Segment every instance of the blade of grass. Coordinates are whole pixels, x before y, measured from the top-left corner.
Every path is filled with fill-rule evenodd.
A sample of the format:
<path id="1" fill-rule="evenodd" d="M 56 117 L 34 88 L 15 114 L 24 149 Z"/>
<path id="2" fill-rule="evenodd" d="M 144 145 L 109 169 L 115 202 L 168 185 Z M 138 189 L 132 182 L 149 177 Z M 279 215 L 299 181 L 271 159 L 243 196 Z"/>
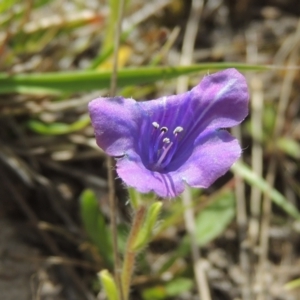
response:
<path id="1" fill-rule="evenodd" d="M 64 92 L 73 92 L 97 90 L 110 87 L 111 71 L 90 71 L 70 72 L 40 73 L 9 75 L 5 73 L 0 73 L 0 94 L 17 92 L 18 93 L 43 94 L 56 94 Z M 210 63 L 196 64 L 188 66 L 166 67 L 163 66 L 151 67 L 127 68 L 118 70 L 118 87 L 124 87 L 132 85 L 148 83 L 175 78 L 181 75 L 194 73 L 202 71 L 226 69 L 230 67 L 234 67 L 242 71 L 253 70 L 261 71 L 273 69 L 273 66 L 265 65 L 250 65 L 239 63 L 227 63 Z"/>
<path id="2" fill-rule="evenodd" d="M 66 134 L 78 131 L 84 128 L 89 124 L 90 124 L 90 120 L 88 116 L 84 115 L 76 121 L 70 124 L 62 123 L 57 122 L 48 124 L 41 122 L 37 120 L 29 120 L 27 124 L 28 127 L 32 130 L 40 134 L 47 135 L 59 135 Z"/>
<path id="3" fill-rule="evenodd" d="M 109 0 L 110 14 L 109 19 L 108 17 L 108 22 L 106 30 L 105 38 L 102 48 L 101 46 L 101 51 L 106 52 L 114 46 L 114 37 L 116 26 L 118 19 L 118 14 L 120 7 L 120 1 L 118 0 Z M 125 2 L 125 7 L 126 7 L 129 1 L 127 0 Z"/>
<path id="4" fill-rule="evenodd" d="M 269 185 L 264 179 L 260 177 L 251 170 L 247 165 L 240 162 L 236 162 L 232 167 L 232 171 L 241 177 L 245 179 L 248 184 L 255 186 L 265 193 L 268 193 L 272 200 L 276 204 L 280 207 L 289 215 L 293 217 L 298 220 L 300 220 L 300 214 L 296 207 L 289 202 L 281 193 Z"/>

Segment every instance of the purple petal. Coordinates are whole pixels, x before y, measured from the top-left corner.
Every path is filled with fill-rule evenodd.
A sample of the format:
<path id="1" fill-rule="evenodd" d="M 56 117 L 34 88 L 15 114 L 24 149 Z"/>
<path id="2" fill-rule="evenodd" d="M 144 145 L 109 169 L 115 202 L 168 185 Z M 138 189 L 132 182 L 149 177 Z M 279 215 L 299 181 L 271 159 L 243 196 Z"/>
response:
<path id="1" fill-rule="evenodd" d="M 234 138 L 226 131 L 222 130 L 217 132 L 213 131 L 200 138 L 188 159 L 182 164 L 182 157 L 180 157 L 172 163 L 164 173 L 152 171 L 146 168 L 142 162 L 139 156 L 134 153 L 117 160 L 117 173 L 127 185 L 135 188 L 142 193 L 147 193 L 152 191 L 161 197 L 166 198 L 174 198 L 183 192 L 185 182 L 192 187 L 196 187 L 207 188 L 218 178 L 226 173 L 234 162 L 240 157 L 241 151 L 238 141 Z"/>
<path id="2" fill-rule="evenodd" d="M 170 172 L 176 169 L 176 176 L 178 176 L 189 185 L 195 187 L 207 188 L 218 178 L 226 173 L 232 165 L 241 155 L 241 149 L 239 145 L 238 140 L 233 137 L 225 130 L 219 131 L 212 131 L 203 136 L 198 139 L 192 152 L 184 163 L 181 162 L 185 154 L 181 153 L 168 167 Z"/>
<path id="3" fill-rule="evenodd" d="M 220 129 L 234 126 L 240 123 L 246 116 L 248 112 L 248 92 L 245 78 L 236 69 L 229 69 L 205 77 L 198 86 L 183 94 L 165 97 L 156 100 L 138 103 L 131 99 L 117 98 L 100 98 L 93 101 L 89 104 L 90 113 L 95 132 L 97 143 L 106 153 L 112 156 L 123 156 L 117 160 L 117 172 L 126 184 L 143 193 L 154 192 L 161 197 L 170 198 L 175 197 L 183 191 L 185 183 L 193 187 L 208 187 L 219 177 L 223 175 L 238 158 L 241 154 L 241 150 L 237 140 L 226 131 Z"/>
<path id="4" fill-rule="evenodd" d="M 244 76 L 235 69 L 229 69 L 204 77 L 200 84 L 191 90 L 190 106 L 192 104 L 194 113 L 196 117 L 193 121 L 193 127 L 200 127 L 208 129 L 228 128 L 239 124 L 244 120 L 248 113 L 248 103 L 249 97 L 247 84 Z"/>
<path id="5" fill-rule="evenodd" d="M 179 138 L 180 139 L 173 161 L 177 156 L 181 157 L 180 163 L 184 164 L 191 154 L 196 140 L 206 132 L 214 131 L 221 128 L 227 128 L 239 124 L 246 116 L 248 112 L 248 100 L 249 98 L 247 86 L 244 76 L 234 69 L 229 69 L 204 77 L 200 84 L 190 91 L 179 95 L 164 97 L 157 100 L 139 103 L 143 110 L 156 122 L 161 126 L 165 126 L 169 128 L 170 133 L 178 126 L 182 127 L 183 131 Z M 166 137 L 171 138 L 170 134 Z"/>
<path id="6" fill-rule="evenodd" d="M 165 198 L 173 198 L 182 193 L 184 189 L 184 184 L 181 178 L 177 177 L 173 178 L 172 173 L 161 173 L 149 170 L 144 165 L 141 160 L 139 156 L 134 153 L 127 155 L 122 158 L 117 160 L 117 172 L 119 176 L 127 185 L 136 189 L 142 193 L 146 193 L 153 192 L 159 196 Z"/>
<path id="7" fill-rule="evenodd" d="M 181 126 L 189 131 L 194 133 L 194 137 L 198 135 L 205 129 L 211 129 L 228 128 L 237 125 L 243 121 L 248 113 L 248 105 L 249 95 L 246 81 L 243 75 L 235 69 L 228 69 L 204 77 L 202 81 L 194 88 L 190 91 L 179 95 L 165 97 L 155 100 L 140 103 L 141 107 L 157 122 L 161 125 L 171 127 Z"/>
<path id="8" fill-rule="evenodd" d="M 114 98 L 99 98 L 90 102 L 88 107 L 98 146 L 104 150 L 108 155 L 115 156 L 122 156 L 130 149 L 134 148 L 139 138 L 138 133 L 139 128 L 138 124 L 141 117 L 138 105 L 135 100 L 129 99 L 125 99 L 121 97 L 116 97 Z"/>

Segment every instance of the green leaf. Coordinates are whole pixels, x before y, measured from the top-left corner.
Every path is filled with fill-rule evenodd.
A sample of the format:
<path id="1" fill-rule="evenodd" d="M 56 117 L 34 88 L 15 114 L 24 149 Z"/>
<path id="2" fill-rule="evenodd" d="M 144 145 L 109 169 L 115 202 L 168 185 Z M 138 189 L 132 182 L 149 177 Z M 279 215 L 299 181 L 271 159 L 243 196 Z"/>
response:
<path id="1" fill-rule="evenodd" d="M 170 297 L 179 295 L 183 293 L 184 292 L 191 290 L 193 286 L 193 282 L 191 279 L 187 278 L 175 278 L 175 279 L 171 281 L 168 283 L 167 284 L 165 288 L 166 288 L 167 295 Z"/>
<path id="2" fill-rule="evenodd" d="M 134 210 L 136 210 L 139 206 L 139 205 L 141 202 L 141 197 L 140 193 L 135 189 L 130 187 L 128 188 L 129 196 L 129 200 Z"/>
<path id="3" fill-rule="evenodd" d="M 98 202 L 95 195 L 92 191 L 87 189 L 81 194 L 80 199 L 80 208 L 81 218 L 85 229 L 88 235 L 91 240 L 97 247 L 101 255 L 110 268 L 112 265 L 112 247 L 109 233 L 103 215 L 99 209 Z"/>
<path id="4" fill-rule="evenodd" d="M 90 69 L 94 69 L 98 67 L 100 65 L 112 55 L 114 50 L 114 40 L 116 29 L 118 18 L 119 10 L 122 8 L 120 7 L 121 1 L 119 0 L 109 0 L 110 13 L 105 31 L 105 37 L 103 43 L 101 47 L 101 53 L 94 59 L 90 68 Z M 129 34 L 131 33 L 132 29 L 130 29 L 125 32 L 121 33 L 121 43 L 126 40 Z M 125 0 L 125 8 L 128 7 L 129 0 Z"/>
<path id="5" fill-rule="evenodd" d="M 110 48 L 109 46 L 104 52 L 102 48 L 102 52 L 92 61 L 91 66 L 87 69 L 91 70 L 93 70 L 95 69 L 108 59 L 110 58 L 113 53 L 114 49 L 113 45 L 112 44 Z M 127 39 L 129 35 L 132 31 L 132 29 L 131 29 L 124 32 L 122 33 L 121 38 L 121 43 L 127 40 Z"/>
<path id="6" fill-rule="evenodd" d="M 144 300 L 162 300 L 166 299 L 167 295 L 166 296 L 166 291 L 163 285 L 157 285 L 155 286 L 150 288 L 146 288 L 142 293 L 142 296 Z"/>
<path id="7" fill-rule="evenodd" d="M 258 188 L 263 192 L 268 194 L 275 204 L 276 204 L 281 208 L 289 215 L 293 217 L 298 220 L 300 220 L 300 214 L 296 207 L 291 203 L 278 191 L 272 187 L 261 177 L 260 177 L 255 173 L 245 164 L 239 161 L 238 160 L 231 168 L 233 172 L 241 177 L 249 184 L 254 186 Z"/>
<path id="8" fill-rule="evenodd" d="M 160 212 L 162 208 L 162 202 L 156 202 L 152 204 L 149 209 L 145 220 L 144 227 L 145 227 L 147 232 L 148 232 L 148 236 L 150 236 L 152 232 L 153 231 Z"/>
<path id="9" fill-rule="evenodd" d="M 196 236 L 197 242 L 201 245 L 203 245 L 215 238 L 221 233 L 232 220 L 235 214 L 235 205 L 233 193 L 230 191 L 226 191 L 216 197 L 215 201 L 211 205 L 206 207 L 203 211 L 198 214 L 196 218 Z M 191 252 L 190 243 L 190 237 L 187 235 L 182 238 L 180 243 L 166 261 L 156 273 L 161 274 L 169 270 L 169 269 L 177 259 L 187 256 Z M 165 229 L 166 227 L 176 224 L 176 220 L 180 218 L 178 211 L 182 213 L 183 208 L 182 206 L 182 202 L 172 204 L 173 212 L 170 217 L 167 217 L 167 226 L 163 221 L 161 227 Z M 198 197 L 200 196 L 195 193 Z M 176 209 L 174 209 L 176 205 Z"/>
<path id="10" fill-rule="evenodd" d="M 199 245 L 204 245 L 208 243 L 214 239 L 222 233 L 230 223 L 233 219 L 235 215 L 235 205 L 234 196 L 233 192 L 228 190 L 218 196 L 214 202 L 205 208 L 197 215 L 196 220 L 196 240 Z"/>
<path id="11" fill-rule="evenodd" d="M 300 143 L 290 138 L 284 137 L 285 138 L 281 138 L 277 141 L 277 145 L 279 149 L 292 157 L 296 159 L 299 159 L 300 157 Z"/>
<path id="12" fill-rule="evenodd" d="M 157 219 L 162 207 L 162 202 L 154 202 L 149 208 L 143 225 L 134 244 L 133 249 L 134 251 L 138 251 L 140 250 L 148 244 L 152 236 L 152 233 L 156 223 Z"/>
<path id="13" fill-rule="evenodd" d="M 191 290 L 193 286 L 193 282 L 191 279 L 185 278 L 181 277 L 183 278 L 176 278 L 169 282 L 164 285 L 159 285 L 149 288 L 145 289 L 142 294 L 143 294 L 143 299 L 146 300 L 162 300 L 171 297 L 175 297 L 187 291 Z"/>
<path id="14" fill-rule="evenodd" d="M 113 277 L 107 270 L 104 270 L 100 272 L 99 271 L 98 275 L 101 281 L 108 299 L 109 300 L 119 300 L 119 298 L 117 288 L 115 281 Z"/>
<path id="15" fill-rule="evenodd" d="M 17 1 L 15 0 L 8 0 L 4 1 L 1 1 L 0 4 L 0 13 L 4 13 L 6 10 L 11 9 L 15 5 Z"/>
<path id="16" fill-rule="evenodd" d="M 292 290 L 300 287 L 300 278 L 298 278 L 296 279 L 291 281 L 284 285 L 284 289 L 287 290 Z"/>
<path id="17" fill-rule="evenodd" d="M 69 124 L 56 122 L 54 123 L 46 124 L 42 122 L 36 120 L 32 120 L 28 121 L 27 125 L 31 130 L 36 132 L 37 133 L 45 135 L 59 135 L 66 134 L 74 132 L 81 130 L 90 124 L 90 118 L 86 115 L 85 115 L 73 123 Z"/>
<path id="18" fill-rule="evenodd" d="M 263 131 L 264 139 L 268 141 L 273 134 L 276 117 L 277 113 L 273 103 L 268 103 L 264 105 L 263 118 Z"/>
<path id="19" fill-rule="evenodd" d="M 41 94 L 57 94 L 65 92 L 79 92 L 103 89 L 110 86 L 111 75 L 111 71 L 96 71 L 91 70 L 87 71 L 80 71 L 48 73 L 43 73 L 21 74 L 12 75 L 4 73 L 0 73 L 0 94 L 17 92 L 18 93 Z M 187 66 L 169 67 L 160 66 L 152 67 L 126 68 L 118 70 L 118 87 L 124 87 L 132 85 L 143 84 L 149 83 L 175 78 L 181 75 L 191 74 L 202 71 L 225 69 L 230 67 L 234 67 L 243 70 L 267 70 L 272 68 L 270 66 L 256 65 L 250 65 L 238 63 L 205 63 Z"/>
<path id="20" fill-rule="evenodd" d="M 190 239 L 188 235 L 185 235 L 185 236 L 181 238 L 181 242 L 180 243 L 174 250 L 174 251 L 163 264 L 157 272 L 157 274 L 161 274 L 160 275 L 169 270 L 174 263 L 179 259 L 188 255 L 191 251 Z"/>
<path id="21" fill-rule="evenodd" d="M 116 29 L 116 24 L 117 24 L 120 7 L 121 1 L 117 0 L 109 0 L 109 4 L 110 12 L 105 33 L 105 37 L 102 48 L 102 51 L 106 52 L 109 49 L 113 46 Z"/>

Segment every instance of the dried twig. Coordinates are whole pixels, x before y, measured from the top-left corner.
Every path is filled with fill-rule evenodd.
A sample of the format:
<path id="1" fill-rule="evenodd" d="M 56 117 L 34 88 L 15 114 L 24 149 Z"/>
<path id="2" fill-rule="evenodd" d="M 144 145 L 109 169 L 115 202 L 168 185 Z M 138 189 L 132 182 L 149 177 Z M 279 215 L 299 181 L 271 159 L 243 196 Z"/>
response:
<path id="1" fill-rule="evenodd" d="M 235 188 L 236 203 L 237 213 L 237 218 L 239 241 L 240 245 L 239 254 L 239 258 L 242 272 L 244 276 L 241 287 L 242 291 L 242 300 L 251 300 L 250 278 L 250 274 L 249 251 L 248 253 L 249 247 L 247 239 L 248 220 L 246 210 L 245 188 L 245 184 L 242 178 L 235 174 L 235 179 L 236 183 Z M 241 134 L 241 129 L 239 126 L 232 129 L 233 133 L 237 138 L 241 143 L 242 132 Z M 239 159 L 242 160 L 242 157 Z"/>
<path id="2" fill-rule="evenodd" d="M 114 169 L 113 171 L 114 162 L 111 157 L 107 157 L 108 181 L 109 192 L 110 214 L 110 218 L 112 234 L 113 245 L 114 263 L 114 271 L 117 287 L 120 294 L 120 299 L 124 300 L 123 291 L 121 281 L 121 275 L 120 260 L 118 252 L 117 231 L 117 224 L 116 217 L 117 209 L 115 192 L 114 175 Z M 116 25 L 114 45 L 113 66 L 113 70 L 111 78 L 110 96 L 112 97 L 116 95 L 117 81 L 118 57 L 119 48 L 120 44 L 120 38 L 122 30 L 122 23 L 125 6 L 125 0 L 120 0 L 118 19 Z"/>
<path id="3" fill-rule="evenodd" d="M 192 208 L 192 202 L 190 189 L 187 186 L 182 197 L 185 208 L 184 218 L 185 220 L 186 228 L 191 239 L 191 246 L 193 262 L 193 266 L 195 274 L 197 287 L 198 291 L 199 299 L 206 300 L 211 300 L 210 292 L 207 280 L 203 261 L 200 256 L 200 250 L 196 242 L 195 235 L 195 225 L 194 212 Z M 193 54 L 197 31 L 203 8 L 204 2 L 201 0 L 193 0 L 191 9 L 185 33 L 183 42 L 182 53 L 180 63 L 182 65 L 187 65 L 191 64 L 192 60 Z M 184 76 L 178 79 L 177 86 L 177 93 L 182 93 L 186 91 L 188 87 L 188 77 Z"/>

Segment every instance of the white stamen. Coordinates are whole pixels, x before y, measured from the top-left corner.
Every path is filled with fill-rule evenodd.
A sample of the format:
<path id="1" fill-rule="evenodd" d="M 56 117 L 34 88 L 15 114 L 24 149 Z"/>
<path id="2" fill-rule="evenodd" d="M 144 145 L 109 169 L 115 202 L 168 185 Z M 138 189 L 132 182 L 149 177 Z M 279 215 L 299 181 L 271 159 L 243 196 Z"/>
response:
<path id="1" fill-rule="evenodd" d="M 183 131 L 183 127 L 179 126 L 174 129 L 173 134 L 179 133 Z"/>
<path id="2" fill-rule="evenodd" d="M 163 152 L 158 160 L 156 164 L 156 166 L 160 166 L 162 162 L 168 153 L 173 144 L 173 142 L 169 143 L 167 147 L 164 149 L 163 148 Z"/>
<path id="3" fill-rule="evenodd" d="M 169 138 L 165 138 L 164 137 L 163 142 L 169 144 L 170 143 L 170 139 Z"/>
<path id="4" fill-rule="evenodd" d="M 168 128 L 167 127 L 163 127 L 159 130 L 162 132 L 166 133 L 168 130 Z"/>
<path id="5" fill-rule="evenodd" d="M 159 128 L 159 124 L 157 122 L 153 122 L 152 124 L 157 130 Z"/>

